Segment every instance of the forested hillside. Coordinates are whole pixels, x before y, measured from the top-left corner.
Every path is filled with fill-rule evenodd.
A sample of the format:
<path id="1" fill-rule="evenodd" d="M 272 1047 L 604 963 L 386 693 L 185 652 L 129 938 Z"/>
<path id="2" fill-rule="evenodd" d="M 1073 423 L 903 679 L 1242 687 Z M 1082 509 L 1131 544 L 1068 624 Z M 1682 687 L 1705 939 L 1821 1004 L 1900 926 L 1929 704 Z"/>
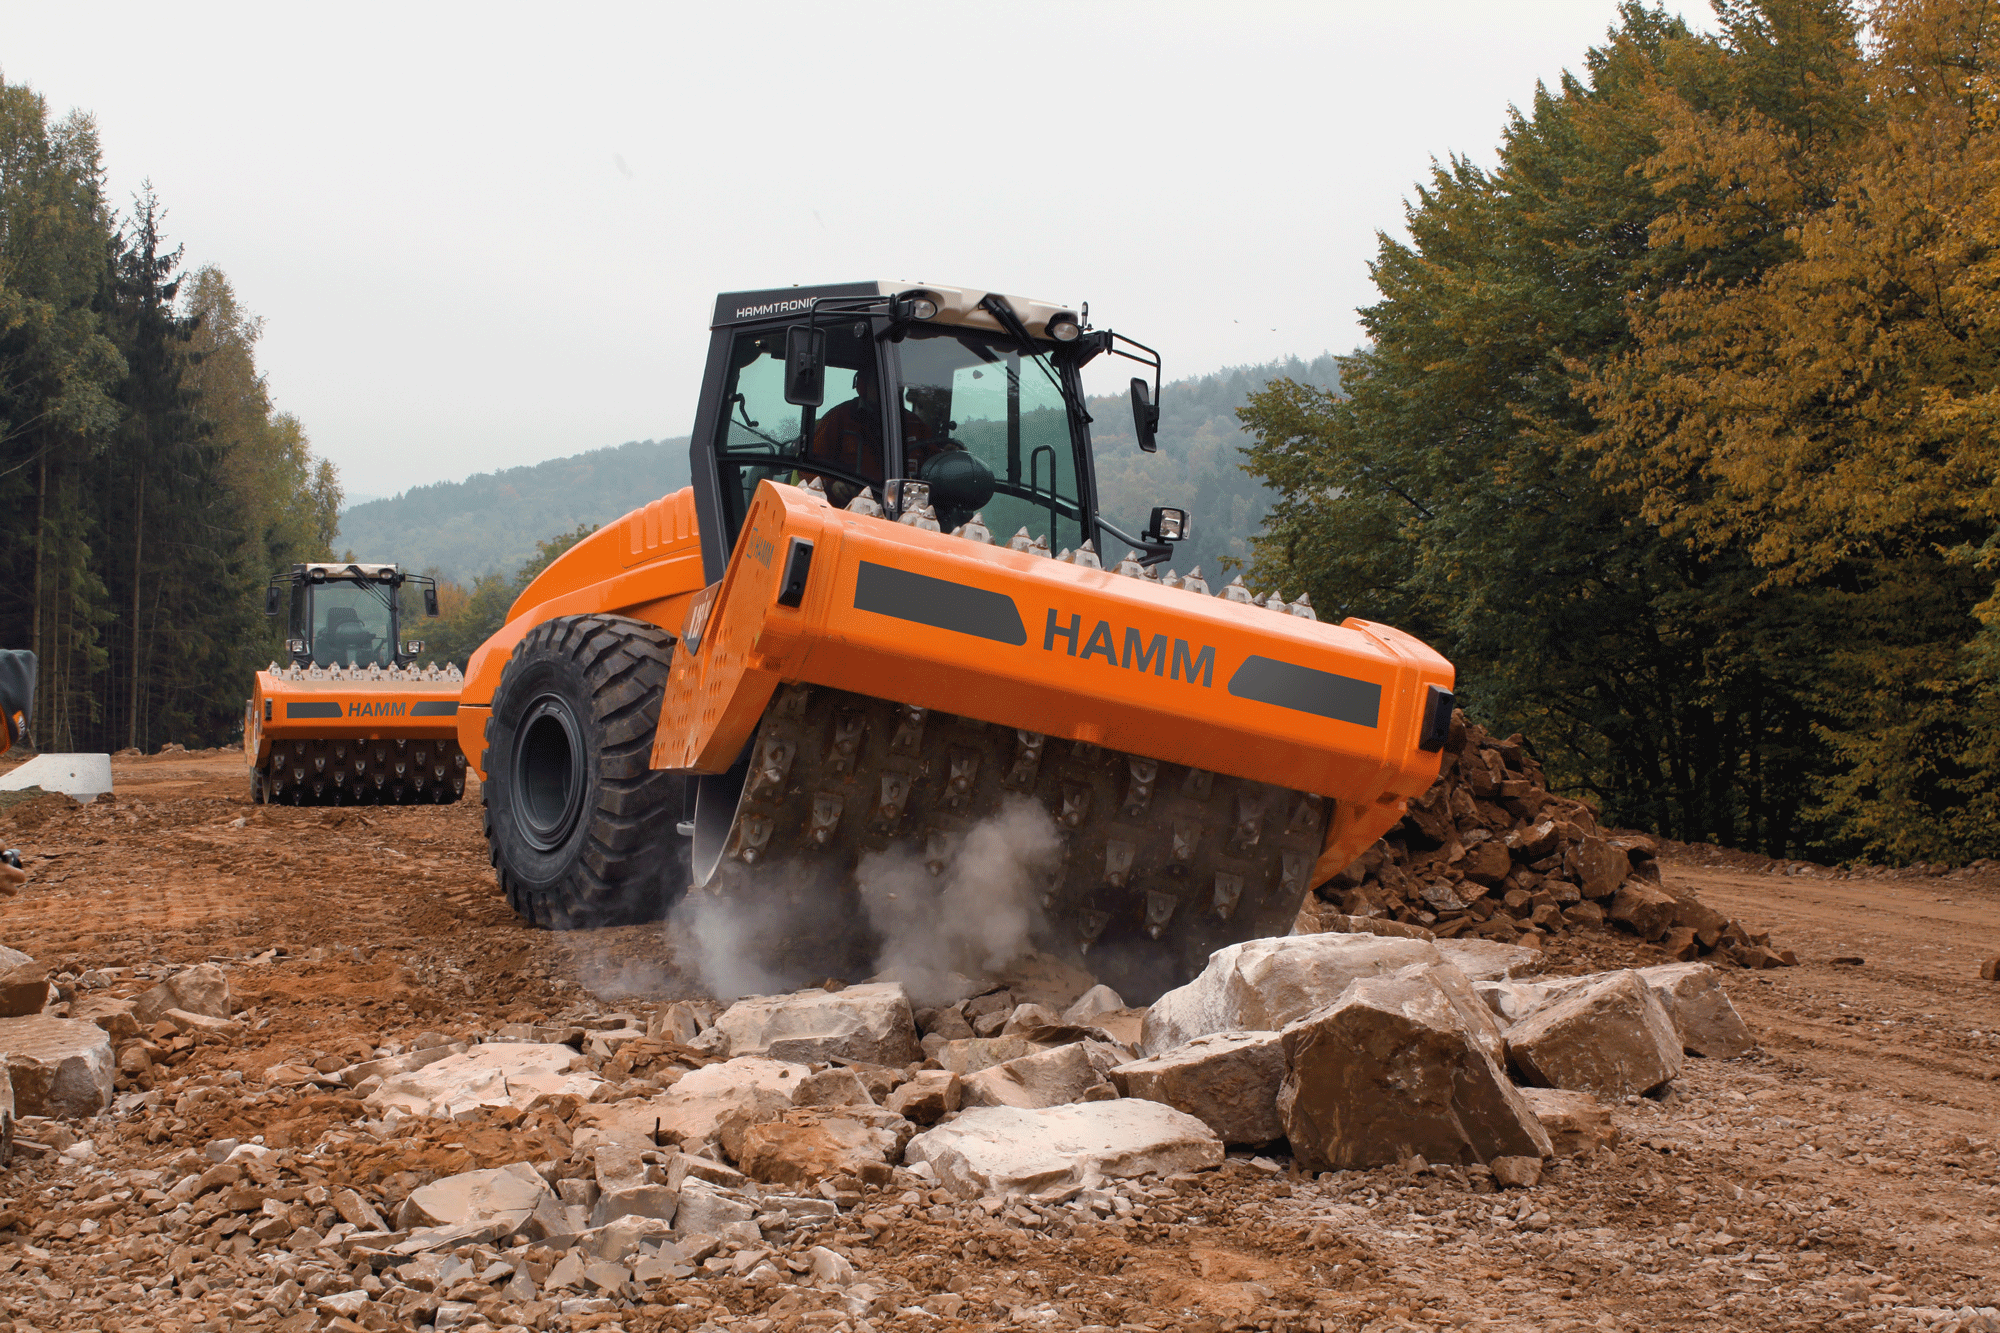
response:
<path id="1" fill-rule="evenodd" d="M 279 649 L 279 630 L 262 615 L 262 584 L 269 568 L 327 556 L 341 496 L 334 469 L 313 455 L 300 422 L 274 408 L 254 359 L 261 323 L 241 306 L 219 267 L 188 267 L 160 231 L 163 208 L 149 192 L 120 215 L 105 197 L 96 126 L 79 112 L 53 119 L 44 100 L 27 87 L 0 83 L 0 645 L 34 648 L 41 662 L 32 740 L 43 749 L 98 751 L 176 741 L 192 746 L 220 743 L 239 727 L 251 672 Z"/>
<path id="2" fill-rule="evenodd" d="M 2000 853 L 1999 505 L 2000 345 L 2000 10 L 1959 0 L 1871 7 L 1865 41 L 1856 10 L 1827 0 L 1718 6 L 1718 33 L 1698 36 L 1664 13 L 1626 6 L 1612 40 L 1508 121 L 1493 171 L 1455 157 L 1424 183 L 1409 214 L 1409 241 L 1385 238 L 1373 269 L 1381 299 L 1364 314 L 1373 345 L 1344 363 L 1346 400 L 1285 383 L 1259 394 L 1245 418 L 1258 434 L 1253 466 L 1280 491 L 1251 581 L 1262 589 L 1309 587 L 1323 615 L 1359 614 L 1414 629 L 1456 661 L 1463 694 L 1489 725 L 1524 731 L 1568 789 L 1600 797 L 1611 820 L 1771 852 L 1959 862 Z"/>
<path id="3" fill-rule="evenodd" d="M 415 571 L 429 569 L 466 584 L 483 575 L 511 574 L 536 554 L 538 541 L 584 524 L 597 525 L 688 484 L 688 439 L 637 441 L 526 466 L 413 488 L 397 496 L 351 506 L 339 515 L 338 547 L 359 559 L 395 562 Z"/>
<path id="4" fill-rule="evenodd" d="M 1105 517 L 1136 534 L 1143 529 L 1154 505 L 1183 507 L 1191 512 L 1190 536 L 1179 549 L 1171 567 L 1185 574 L 1197 565 L 1216 588 L 1225 557 L 1247 564 L 1252 541 L 1275 494 L 1259 478 L 1244 471 L 1244 449 L 1253 441 L 1236 414 L 1272 380 L 1284 378 L 1333 394 L 1340 387 L 1337 359 L 1324 354 L 1309 362 L 1296 358 L 1264 365 L 1228 368 L 1209 375 L 1169 382 L 1162 387 L 1158 451 L 1150 456 L 1137 449 L 1128 397 L 1092 398 L 1089 402 L 1096 465 Z"/>

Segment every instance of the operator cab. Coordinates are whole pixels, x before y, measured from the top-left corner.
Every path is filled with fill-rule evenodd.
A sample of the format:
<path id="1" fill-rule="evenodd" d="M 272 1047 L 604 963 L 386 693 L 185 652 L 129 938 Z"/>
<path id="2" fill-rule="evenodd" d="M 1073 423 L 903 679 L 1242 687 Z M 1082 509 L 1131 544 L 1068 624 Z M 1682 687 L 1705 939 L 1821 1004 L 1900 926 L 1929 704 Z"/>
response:
<path id="1" fill-rule="evenodd" d="M 422 586 L 426 616 L 439 615 L 435 581 L 427 576 L 405 574 L 392 564 L 295 564 L 289 574 L 274 575 L 267 587 L 266 615 L 275 617 L 288 608 L 287 651 L 294 666 L 340 667 L 405 666 L 424 649 L 421 641 L 400 641 L 400 590 L 407 582 Z"/>
<path id="2" fill-rule="evenodd" d="M 726 294 L 718 298 L 708 367 L 691 452 L 707 582 L 719 580 L 759 482 L 820 483 L 834 505 L 845 508 L 865 493 L 893 519 L 908 505 L 930 504 L 942 531 L 950 532 L 979 512 L 998 544 L 1024 529 L 1052 552 L 1117 541 L 1141 549 L 1150 564 L 1167 559 L 1186 528 L 1184 510 L 1155 510 L 1152 531 L 1134 538 L 1100 516 L 1080 368 L 1102 352 L 1125 356 L 1153 368 L 1153 384 L 1132 380 L 1140 447 L 1151 450 L 1158 411 L 1159 358 L 1151 350 L 1113 333 L 1088 329 L 1087 319 L 1055 304 L 959 288 L 884 282 Z"/>

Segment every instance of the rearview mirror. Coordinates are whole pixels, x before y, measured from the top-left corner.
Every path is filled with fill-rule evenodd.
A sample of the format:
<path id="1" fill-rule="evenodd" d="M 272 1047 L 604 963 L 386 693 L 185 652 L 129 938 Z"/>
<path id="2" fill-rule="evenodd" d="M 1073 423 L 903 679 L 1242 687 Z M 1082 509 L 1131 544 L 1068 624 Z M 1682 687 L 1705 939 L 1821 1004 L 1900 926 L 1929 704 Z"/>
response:
<path id="1" fill-rule="evenodd" d="M 1130 388 L 1136 437 L 1141 450 L 1150 453 L 1157 450 L 1156 434 L 1159 416 L 1159 405 L 1149 401 L 1149 392 L 1145 381 L 1137 376 L 1130 380 Z"/>
<path id="2" fill-rule="evenodd" d="M 1178 542 L 1186 538 L 1188 527 L 1188 515 L 1186 510 L 1170 507 L 1154 507 L 1151 512 L 1148 529 L 1140 535 L 1150 542 Z"/>
<path id="3" fill-rule="evenodd" d="M 824 402 L 824 380 L 826 357 L 826 338 L 823 331 L 810 326 L 793 326 L 787 330 L 784 378 L 784 397 L 790 405 L 818 407 Z"/>
<path id="4" fill-rule="evenodd" d="M 439 606 L 437 592 L 435 586 L 426 586 L 423 590 L 423 597 L 425 614 L 430 617 L 435 617 L 439 615 Z"/>
<path id="5" fill-rule="evenodd" d="M 267 585 L 265 612 L 268 618 L 278 616 L 282 608 L 282 594 L 284 590 L 278 585 Z"/>

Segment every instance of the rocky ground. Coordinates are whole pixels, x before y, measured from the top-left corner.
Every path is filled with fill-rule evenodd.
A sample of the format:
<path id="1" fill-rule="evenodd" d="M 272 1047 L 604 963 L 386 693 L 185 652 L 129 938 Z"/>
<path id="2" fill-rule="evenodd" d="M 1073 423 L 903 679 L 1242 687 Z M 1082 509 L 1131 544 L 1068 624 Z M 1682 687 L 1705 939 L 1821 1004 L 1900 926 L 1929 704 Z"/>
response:
<path id="1" fill-rule="evenodd" d="M 113 1111 L 89 1120 L 21 1122 L 22 1145 L 0 1176 L 0 1330 L 393 1327 L 948 1329 L 968 1327 L 1294 1329 L 1982 1328 L 2000 1297 L 2000 1173 L 1992 1130 L 2000 1103 L 2000 986 L 1978 976 L 1994 952 L 2000 874 L 1855 876 L 1700 849 L 1662 848 L 1665 881 L 1790 945 L 1799 967 L 1723 973 L 1726 987 L 1764 1050 L 1733 1061 L 1689 1059 L 1668 1094 L 1615 1104 L 1618 1146 L 1553 1165 L 1532 1188 L 1501 1188 L 1480 1172 L 1398 1166 L 1306 1176 L 1282 1153 L 1231 1152 L 1221 1165 L 1122 1184 L 1052 1204 L 961 1197 L 903 1171 L 760 1212 L 713 1251 L 643 1254 L 619 1285 L 565 1284 L 558 1250 L 485 1239 L 402 1261 L 310 1242 L 396 1216 L 433 1179 L 527 1161 L 555 1186 L 589 1177 L 585 1108 L 557 1099 L 535 1112 L 491 1108 L 448 1120 L 384 1117 L 330 1071 L 439 1040 L 480 1040 L 513 1023 L 596 1030 L 663 1021 L 666 1002 L 700 998 L 660 927 L 554 936 L 520 928 L 493 891 L 474 802 L 440 809 L 291 810 L 248 806 L 237 754 L 120 759 L 116 800 L 78 809 L 47 799 L 0 812 L 0 838 L 23 849 L 30 887 L 0 906 L 0 941 L 52 966 L 70 1004 L 141 991 L 181 966 L 213 962 L 229 981 L 229 1020 L 146 1029 L 143 1061 L 128 1048 Z M 1564 972 L 1665 961 L 1660 950 L 1587 926 L 1568 931 L 1551 969 Z M 648 1077 L 627 1053 L 592 1059 L 614 1081 Z"/>

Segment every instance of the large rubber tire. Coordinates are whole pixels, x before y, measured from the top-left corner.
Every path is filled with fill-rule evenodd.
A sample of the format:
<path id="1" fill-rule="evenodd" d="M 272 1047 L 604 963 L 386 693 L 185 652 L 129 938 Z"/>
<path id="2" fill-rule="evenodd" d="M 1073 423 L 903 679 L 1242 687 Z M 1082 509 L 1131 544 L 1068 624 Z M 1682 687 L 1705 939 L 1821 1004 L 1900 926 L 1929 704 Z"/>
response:
<path id="1" fill-rule="evenodd" d="M 680 776 L 648 767 L 675 640 L 656 625 L 606 614 L 555 619 L 535 628 L 516 646 L 501 679 L 486 729 L 485 825 L 492 863 L 515 914 L 530 924 L 555 929 L 589 928 L 658 919 L 685 892 L 686 878 L 677 830 L 684 786 Z"/>

